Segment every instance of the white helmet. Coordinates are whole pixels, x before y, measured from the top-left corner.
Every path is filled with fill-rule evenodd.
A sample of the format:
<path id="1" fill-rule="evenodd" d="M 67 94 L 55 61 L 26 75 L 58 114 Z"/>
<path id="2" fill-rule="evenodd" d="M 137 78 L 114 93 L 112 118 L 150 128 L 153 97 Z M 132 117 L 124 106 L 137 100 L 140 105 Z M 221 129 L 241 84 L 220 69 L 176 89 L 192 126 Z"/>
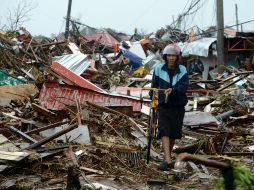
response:
<path id="1" fill-rule="evenodd" d="M 173 44 L 170 44 L 166 46 L 163 50 L 163 55 L 169 55 L 167 54 L 172 55 L 178 55 L 179 57 L 180 53 L 180 49 L 177 45 Z"/>

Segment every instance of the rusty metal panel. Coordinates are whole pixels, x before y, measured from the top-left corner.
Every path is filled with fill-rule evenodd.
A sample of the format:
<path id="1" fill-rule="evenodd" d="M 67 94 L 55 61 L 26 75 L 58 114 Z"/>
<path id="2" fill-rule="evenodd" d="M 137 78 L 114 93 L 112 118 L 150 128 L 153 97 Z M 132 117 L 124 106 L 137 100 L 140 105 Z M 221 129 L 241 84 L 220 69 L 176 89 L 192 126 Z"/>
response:
<path id="1" fill-rule="evenodd" d="M 118 95 L 113 95 L 105 93 L 98 92 L 87 89 L 80 88 L 75 86 L 61 85 L 57 83 L 50 81 L 46 82 L 45 82 L 40 92 L 40 94 L 39 98 L 41 102 L 41 105 L 48 109 L 55 110 L 60 110 L 64 109 L 65 105 L 75 105 L 74 91 L 78 91 L 80 99 L 80 103 L 82 104 L 86 102 L 87 101 L 98 104 L 105 105 L 105 104 L 110 105 L 124 105 L 128 106 L 129 105 L 133 106 L 133 111 L 140 111 L 141 109 L 141 103 L 139 99 L 139 98 L 130 97 Z M 150 100 L 143 100 L 146 105 L 149 105 Z"/>

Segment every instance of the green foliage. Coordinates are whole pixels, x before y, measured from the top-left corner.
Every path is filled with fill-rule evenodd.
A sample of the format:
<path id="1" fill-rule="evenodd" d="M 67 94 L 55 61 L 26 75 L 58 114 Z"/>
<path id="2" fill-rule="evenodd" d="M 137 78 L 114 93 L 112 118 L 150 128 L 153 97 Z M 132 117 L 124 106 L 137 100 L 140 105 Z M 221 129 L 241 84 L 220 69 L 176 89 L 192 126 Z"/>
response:
<path id="1" fill-rule="evenodd" d="M 244 165 L 240 165 L 239 163 L 234 163 L 232 164 L 233 168 L 233 172 L 235 189 L 238 190 L 254 190 L 254 174 L 249 168 Z M 224 183 L 224 179 L 222 178 L 220 178 L 218 182 L 214 188 L 214 190 L 221 190 L 225 189 Z"/>

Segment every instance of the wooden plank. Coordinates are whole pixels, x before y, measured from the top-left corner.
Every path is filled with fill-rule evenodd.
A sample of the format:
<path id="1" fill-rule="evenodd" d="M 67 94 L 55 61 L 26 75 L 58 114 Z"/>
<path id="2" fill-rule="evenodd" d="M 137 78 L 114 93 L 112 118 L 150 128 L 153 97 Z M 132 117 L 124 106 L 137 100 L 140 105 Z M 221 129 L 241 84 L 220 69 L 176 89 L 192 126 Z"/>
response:
<path id="1" fill-rule="evenodd" d="M 34 134 L 42 131 L 46 131 L 45 130 L 57 127 L 61 125 L 67 124 L 69 121 L 62 121 L 55 123 L 42 127 L 41 127 L 37 129 L 36 129 L 26 132 L 27 135 Z"/>
<path id="2" fill-rule="evenodd" d="M 39 161 L 40 161 L 40 162 L 53 157 L 55 156 L 63 153 L 64 149 L 60 150 L 51 151 L 42 153 L 40 153 L 37 155 L 40 156 L 36 159 Z"/>
<path id="3" fill-rule="evenodd" d="M 18 162 L 24 159 L 26 157 L 22 157 L 13 155 L 14 156 L 8 155 L 0 155 L 0 160 L 5 160 Z"/>
<path id="4" fill-rule="evenodd" d="M 4 160 L 19 161 L 21 160 L 25 157 L 21 157 L 16 155 L 6 155 L 2 154 L 4 155 L 0 155 L 0 160 Z"/>
<path id="5" fill-rule="evenodd" d="M 94 173 L 102 175 L 105 173 L 99 170 L 94 169 L 85 167 L 80 167 L 81 170 L 83 170 Z"/>
<path id="6" fill-rule="evenodd" d="M 25 158 L 30 154 L 26 152 L 14 152 L 0 151 L 0 160 L 4 160 L 15 161 L 19 161 Z"/>
<path id="7" fill-rule="evenodd" d="M 35 77 L 30 73 L 24 69 L 22 68 L 19 69 L 26 74 L 29 78 L 35 81 L 36 81 Z"/>
<path id="8" fill-rule="evenodd" d="M 56 114 L 53 112 L 52 112 L 49 110 L 37 104 L 33 103 L 32 104 L 33 109 L 40 113 L 41 113 L 46 116 L 52 117 L 56 117 L 58 115 Z"/>
<path id="9" fill-rule="evenodd" d="M 29 154 L 30 153 L 24 152 L 17 152 L 19 151 L 14 152 L 4 151 L 0 151 L 0 156 L 1 154 L 10 155 L 23 156 L 28 156 Z"/>
<path id="10" fill-rule="evenodd" d="M 0 86 L 0 97 L 2 98 L 6 98 L 12 100 L 19 100 L 23 99 L 28 96 L 30 95 L 34 95 L 34 94 L 38 93 L 38 90 L 36 86 L 32 84 L 24 84 L 24 85 L 6 86 Z"/>

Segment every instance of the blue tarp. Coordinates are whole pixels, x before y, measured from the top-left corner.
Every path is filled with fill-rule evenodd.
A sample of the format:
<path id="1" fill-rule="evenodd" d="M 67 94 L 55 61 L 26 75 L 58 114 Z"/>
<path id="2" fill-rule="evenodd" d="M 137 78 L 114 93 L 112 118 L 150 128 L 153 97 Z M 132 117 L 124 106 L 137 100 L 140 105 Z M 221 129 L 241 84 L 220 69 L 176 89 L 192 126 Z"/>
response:
<path id="1" fill-rule="evenodd" d="M 120 51 L 116 57 L 116 59 L 120 58 L 121 55 L 122 57 L 122 55 L 129 59 L 129 61 L 128 65 L 134 70 L 138 69 L 139 67 L 143 66 L 142 61 L 142 59 L 138 56 L 131 52 L 127 50 L 120 50 Z"/>

